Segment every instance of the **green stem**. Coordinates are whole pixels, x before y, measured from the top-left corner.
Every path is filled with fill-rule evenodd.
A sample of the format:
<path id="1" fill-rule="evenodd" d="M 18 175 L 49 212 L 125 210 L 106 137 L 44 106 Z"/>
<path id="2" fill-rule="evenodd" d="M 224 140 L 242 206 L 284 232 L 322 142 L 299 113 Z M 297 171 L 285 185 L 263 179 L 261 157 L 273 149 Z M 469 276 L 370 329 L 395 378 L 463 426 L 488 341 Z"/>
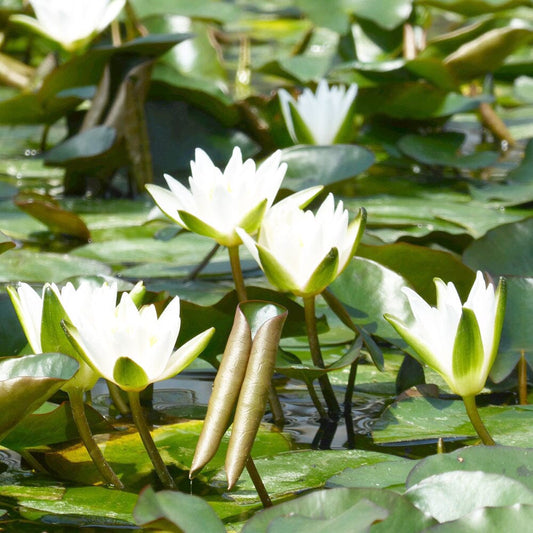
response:
<path id="1" fill-rule="evenodd" d="M 217 242 L 213 248 L 209 251 L 199 264 L 193 269 L 187 277 L 185 281 L 194 281 L 203 269 L 206 267 L 217 252 L 220 246 Z"/>
<path id="2" fill-rule="evenodd" d="M 176 485 L 161 457 L 153 440 L 146 422 L 140 402 L 140 396 L 138 391 L 128 391 L 128 397 L 132 416 L 144 446 L 158 476 L 165 488 L 175 489 Z"/>
<path id="3" fill-rule="evenodd" d="M 123 484 L 112 469 L 94 440 L 85 412 L 85 406 L 83 398 L 83 389 L 74 389 L 69 392 L 69 397 L 70 405 L 74 421 L 81 439 L 93 462 L 106 482 L 115 488 L 121 489 L 125 488 Z"/>
<path id="4" fill-rule="evenodd" d="M 519 403 L 521 405 L 528 405 L 527 392 L 527 362 L 525 356 L 525 351 L 521 349 L 521 355 L 520 359 L 518 363 L 518 381 Z"/>
<path id="5" fill-rule="evenodd" d="M 306 381 L 305 382 L 310 396 L 313 403 L 318 412 L 321 419 L 327 418 L 327 414 L 322 405 L 319 399 L 313 384 L 312 380 Z"/>
<path id="6" fill-rule="evenodd" d="M 280 426 L 284 424 L 285 420 L 283 412 L 279 398 L 276 390 L 272 381 L 268 390 L 268 400 L 273 419 L 275 425 Z"/>
<path id="7" fill-rule="evenodd" d="M 325 368 L 324 362 L 321 352 L 316 324 L 315 307 L 315 296 L 308 296 L 303 298 L 304 302 L 304 309 L 308 340 L 312 359 L 315 366 L 319 368 Z M 340 413 L 340 409 L 328 376 L 325 372 L 318 380 L 328 409 L 329 415 L 334 420 L 338 419 Z"/>
<path id="8" fill-rule="evenodd" d="M 345 413 L 350 413 L 351 411 L 353 395 L 357 373 L 358 365 L 358 360 L 356 360 L 351 364 L 349 376 L 345 393 L 344 403 Z"/>
<path id="9" fill-rule="evenodd" d="M 259 473 L 251 456 L 248 456 L 246 463 L 246 468 L 249 475 L 259 496 L 261 501 L 264 508 L 272 507 L 273 505 L 269 495 L 265 487 L 261 477 Z"/>
<path id="10" fill-rule="evenodd" d="M 229 255 L 233 278 L 239 302 L 247 301 L 247 294 L 241 267 L 239 255 L 239 246 L 229 246 L 228 249 Z"/>
<path id="11" fill-rule="evenodd" d="M 482 441 L 486 445 L 495 445 L 495 443 L 482 421 L 480 417 L 478 412 L 474 395 L 470 396 L 465 396 L 462 398 L 465 405 L 466 411 L 472 424 Z"/>
<path id="12" fill-rule="evenodd" d="M 126 416 L 130 414 L 130 409 L 127 403 L 123 397 L 120 388 L 115 384 L 109 381 L 106 381 L 111 399 L 116 408 L 122 416 Z"/>

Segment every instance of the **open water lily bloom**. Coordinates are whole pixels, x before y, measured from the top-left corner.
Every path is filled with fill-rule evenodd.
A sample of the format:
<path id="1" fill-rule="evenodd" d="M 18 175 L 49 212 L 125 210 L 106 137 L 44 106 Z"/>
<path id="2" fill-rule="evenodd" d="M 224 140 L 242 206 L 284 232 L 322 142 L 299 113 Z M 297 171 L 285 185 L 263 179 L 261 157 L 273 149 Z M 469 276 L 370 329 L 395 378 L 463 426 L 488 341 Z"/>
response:
<path id="1" fill-rule="evenodd" d="M 316 295 L 323 291 L 344 269 L 353 256 L 365 228 L 366 214 L 362 208 L 355 219 L 350 223 L 348 211 L 344 209 L 342 200 L 335 207 L 333 195 L 329 194 L 315 213 L 309 210 L 302 210 L 293 201 L 281 202 L 270 209 L 264 218 L 256 241 L 242 230 L 238 230 L 245 245 L 261 267 L 272 284 L 280 289 L 304 297 Z"/>
<path id="2" fill-rule="evenodd" d="M 206 153 L 198 148 L 195 153 L 195 160 L 191 162 L 191 175 L 188 188 L 169 175 L 164 176 L 170 190 L 149 183 L 146 188 L 162 211 L 183 227 L 196 233 L 210 237 L 222 245 L 229 247 L 241 245 L 241 240 L 235 229 L 239 226 L 252 235 L 258 230 L 265 211 L 271 206 L 279 189 L 287 168 L 286 163 L 281 163 L 281 151 L 276 151 L 257 168 L 255 163 L 251 158 L 243 162 L 240 149 L 236 146 L 231 157 L 223 172 L 216 167 Z"/>
<path id="3" fill-rule="evenodd" d="M 417 353 L 422 361 L 435 370 L 444 378 L 453 392 L 463 397 L 476 396 L 485 386 L 488 375 L 496 357 L 504 318 L 506 289 L 505 282 L 501 278 L 496 290 L 492 283 L 486 284 L 482 273 L 479 270 L 466 302 L 462 304 L 453 282 L 446 284 L 440 279 L 435 280 L 437 292 L 437 304 L 435 308 L 428 304 L 416 293 L 408 288 L 402 289 L 407 297 L 415 320 L 409 325 L 390 315 L 384 316 L 402 337 Z"/>
<path id="4" fill-rule="evenodd" d="M 32 5 L 36 18 L 29 17 L 24 15 L 14 15 L 10 19 L 29 27 L 33 30 L 61 44 L 66 50 L 71 51 L 81 48 L 93 37 L 107 27 L 118 15 L 125 4 L 125 0 L 29 0 Z"/>
<path id="5" fill-rule="evenodd" d="M 60 321 L 67 316 L 70 321 L 75 324 L 81 319 L 86 309 L 95 305 L 100 306 L 102 300 L 116 298 L 116 290 L 113 294 L 108 286 L 98 287 L 91 283 L 86 282 L 75 288 L 70 282 L 60 289 L 53 283 L 43 285 L 42 294 L 37 293 L 31 286 L 25 283 L 18 284 L 16 288 L 9 286 L 7 289 L 27 339 L 34 353 L 38 354 L 47 351 L 61 351 L 76 356 L 76 352 L 70 345 L 61 327 Z M 66 389 L 79 387 L 86 390 L 92 388 L 99 376 L 88 366 L 80 361 L 80 368 L 76 374 L 62 389 Z M 56 299 L 53 305 L 56 309 L 48 308 L 46 316 L 43 317 L 44 304 L 48 291 L 52 292 Z"/>
<path id="6" fill-rule="evenodd" d="M 291 138 L 295 143 L 325 145 L 343 142 L 350 134 L 351 124 L 353 117 L 355 100 L 358 88 L 356 84 L 352 84 L 348 89 L 342 86 L 335 86 L 329 87 L 325 80 L 321 80 L 318 85 L 315 94 L 307 87 L 297 99 L 293 98 L 286 90 L 282 89 L 278 91 L 282 113 Z"/>
<path id="7" fill-rule="evenodd" d="M 116 305 L 116 286 L 110 288 L 110 297 L 102 300 L 86 310 L 85 316 L 74 324 L 65 323 L 64 326 L 71 340 L 78 350 L 82 358 L 101 376 L 127 391 L 141 391 L 151 383 L 164 380 L 177 374 L 190 364 L 204 349 L 214 332 L 214 328 L 207 329 L 174 351 L 175 344 L 181 327 L 179 297 L 174 297 L 158 318 L 154 305 L 146 305 L 138 309 L 129 293 L 123 293 L 118 305 Z M 111 297 L 113 291 L 115 298 Z"/>

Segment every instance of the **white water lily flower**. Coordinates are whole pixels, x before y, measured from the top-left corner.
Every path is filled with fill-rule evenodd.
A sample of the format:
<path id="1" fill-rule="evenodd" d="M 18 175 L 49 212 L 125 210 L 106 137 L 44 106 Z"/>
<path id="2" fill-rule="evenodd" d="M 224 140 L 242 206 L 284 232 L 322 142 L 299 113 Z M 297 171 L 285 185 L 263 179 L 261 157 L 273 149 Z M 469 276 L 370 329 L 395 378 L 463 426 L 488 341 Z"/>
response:
<path id="1" fill-rule="evenodd" d="M 307 144 L 326 145 L 343 142 L 349 134 L 353 114 L 353 110 L 358 88 L 356 84 L 351 84 L 347 90 L 342 86 L 335 86 L 329 87 L 325 80 L 320 80 L 315 94 L 307 87 L 296 100 L 284 88 L 278 91 L 282 113 L 288 130 L 292 139 L 296 143 Z"/>
<path id="2" fill-rule="evenodd" d="M 389 315 L 384 316 L 408 344 L 414 348 L 421 360 L 440 374 L 448 384 L 453 392 L 464 397 L 474 396 L 482 390 L 497 354 L 504 317 L 506 286 L 501 278 L 496 291 L 492 283 L 486 285 L 482 274 L 479 270 L 466 302 L 462 304 L 456 289 L 452 282 L 445 284 L 441 279 L 435 279 L 437 294 L 437 307 L 431 307 L 416 293 L 408 288 L 402 289 L 408 299 L 415 321 L 409 326 L 396 318 Z"/>
<path id="3" fill-rule="evenodd" d="M 57 42 L 67 50 L 71 51 L 84 47 L 87 42 L 104 29 L 118 16 L 125 4 L 125 0 L 30 0 L 37 19 L 23 15 L 13 15 L 11 20 L 24 24 L 39 33 Z"/>
<path id="4" fill-rule="evenodd" d="M 22 327 L 33 352 L 37 354 L 45 352 L 56 351 L 76 356 L 76 352 L 70 345 L 61 327 L 61 320 L 67 317 L 74 324 L 78 323 L 86 309 L 93 305 L 99 306 L 102 299 L 113 297 L 105 287 L 97 287 L 93 284 L 85 282 L 80 284 L 79 288 L 75 288 L 71 283 L 67 283 L 61 290 L 53 283 L 45 284 L 40 295 L 29 285 L 21 282 L 16 288 L 12 287 L 7 288 Z M 80 367 L 76 375 L 62 388 L 67 391 L 71 389 L 80 388 L 86 390 L 91 389 L 99 376 L 81 360 Z M 43 310 L 48 292 L 50 305 L 43 318 Z"/>
<path id="5" fill-rule="evenodd" d="M 108 286 L 106 294 L 86 308 L 83 316 L 73 324 L 65 323 L 64 327 L 80 355 L 97 373 L 126 391 L 141 391 L 152 383 L 172 377 L 182 371 L 203 351 L 214 332 L 214 327 L 199 334 L 174 351 L 174 348 L 181 326 L 179 297 L 174 297 L 158 318 L 154 305 L 148 305 L 138 309 L 129 293 L 124 293 L 116 306 L 117 286 Z"/>
<path id="6" fill-rule="evenodd" d="M 188 189 L 175 179 L 168 175 L 164 176 L 170 190 L 150 184 L 145 187 L 162 211 L 180 225 L 196 233 L 212 238 L 220 244 L 229 247 L 241 244 L 241 240 L 235 230 L 240 226 L 252 235 L 258 229 L 265 211 L 271 206 L 279 189 L 287 168 L 286 163 L 281 163 L 281 151 L 276 151 L 257 168 L 254 161 L 250 158 L 243 162 L 240 149 L 235 146 L 232 156 L 223 172 L 215 166 L 207 154 L 199 148 L 195 153 L 195 160 L 191 162 L 191 175 Z"/>
<path id="7" fill-rule="evenodd" d="M 364 230 L 366 214 L 362 208 L 357 216 L 350 224 L 348 211 L 344 209 L 341 200 L 335 208 L 333 195 L 329 194 L 316 212 L 301 210 L 291 198 L 274 205 L 264 217 L 256 242 L 242 229 L 237 230 L 245 245 L 263 270 L 271 283 L 282 290 L 304 297 L 319 294 L 344 270 L 354 253 Z"/>

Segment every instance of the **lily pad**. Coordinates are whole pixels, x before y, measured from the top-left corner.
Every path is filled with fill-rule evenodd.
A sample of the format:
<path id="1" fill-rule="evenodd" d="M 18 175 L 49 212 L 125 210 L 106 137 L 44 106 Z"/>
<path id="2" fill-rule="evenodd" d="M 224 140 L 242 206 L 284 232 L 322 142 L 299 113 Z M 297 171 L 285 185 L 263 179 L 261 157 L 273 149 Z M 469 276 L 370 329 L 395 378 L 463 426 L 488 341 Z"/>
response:
<path id="1" fill-rule="evenodd" d="M 188 533 L 203 533 L 207 531 L 215 533 L 225 532 L 226 530 L 223 524 L 211 507 L 200 497 L 183 493 L 170 491 L 162 491 L 155 493 L 151 487 L 147 487 L 140 494 L 133 512 L 135 521 L 139 526 L 157 529 L 174 530 L 184 531 Z"/>
<path id="2" fill-rule="evenodd" d="M 78 362 L 64 354 L 52 353 L 32 355 L 6 359 L 0 361 L 0 408 L 3 413 L 0 425 L 0 441 L 25 417 L 31 413 L 60 388 L 75 374 L 79 367 Z"/>
<path id="3" fill-rule="evenodd" d="M 254 462 L 271 497 L 276 499 L 300 491 L 323 487 L 329 477 L 346 469 L 390 460 L 390 456 L 385 454 L 363 450 L 298 450 L 286 453 L 279 453 L 270 457 L 254 458 Z M 226 497 L 240 503 L 248 503 L 258 501 L 258 497 L 253 484 L 246 471 L 230 492 L 225 493 Z M 226 487 L 225 473 L 221 470 L 210 480 L 210 484 L 218 488 Z"/>
<path id="4" fill-rule="evenodd" d="M 418 443 L 436 442 L 440 438 L 447 440 L 477 440 L 478 438 L 468 418 L 462 401 L 456 400 L 447 400 L 417 397 L 397 402 L 388 408 L 381 417 L 374 423 L 372 433 L 375 442 L 379 444 Z M 480 415 L 489 432 L 498 444 L 502 444 L 510 446 L 528 446 L 532 441 L 532 432 L 533 408 L 529 406 L 488 406 L 479 408 Z"/>
<path id="5" fill-rule="evenodd" d="M 153 466 L 145 451 L 137 431 L 131 430 L 107 435 L 97 435 L 96 440 L 102 447 L 102 451 L 113 469 L 120 474 L 121 480 L 128 487 L 140 488 L 152 480 Z M 192 420 L 186 422 L 167 425 L 153 430 L 152 436 L 164 460 L 174 475 L 182 470 L 189 470 L 203 422 Z M 48 452 L 45 457 L 46 465 L 61 478 L 86 484 L 95 484 L 100 479 L 98 472 L 92 463 L 83 444 L 77 444 L 60 450 Z M 290 442 L 284 434 L 272 431 L 268 425 L 263 425 L 259 431 L 251 452 L 254 457 L 276 454 L 290 449 Z M 221 467 L 224 463 L 229 435 L 225 435 L 217 454 L 197 477 L 204 481 L 213 475 L 213 471 Z M 181 472 L 182 483 L 189 472 Z"/>
<path id="6" fill-rule="evenodd" d="M 296 191 L 318 185 L 328 185 L 351 178 L 367 170 L 374 162 L 374 155 L 368 150 L 359 146 L 349 145 L 314 146 L 300 145 L 283 150 L 282 160 L 288 164 L 286 176 L 282 186 L 291 190 Z"/>
<path id="7" fill-rule="evenodd" d="M 40 283 L 51 282 L 59 282 L 67 278 L 76 276 L 107 275 L 111 274 L 111 268 L 101 262 L 74 256 L 70 254 L 57 254 L 45 252 L 35 252 L 27 250 L 18 250 L 0 257 L 0 281 L 13 283 L 19 281 Z"/>
<path id="8" fill-rule="evenodd" d="M 486 473 L 500 474 L 520 482 L 533 491 L 533 448 L 518 448 L 506 446 L 471 446 L 443 454 L 434 455 L 417 462 L 407 478 L 407 488 L 408 488 L 431 476 L 451 471 L 482 471 Z"/>
<path id="9" fill-rule="evenodd" d="M 316 491 L 291 501 L 282 503 L 271 508 L 258 513 L 248 521 L 243 529 L 243 533 L 266 533 L 278 517 L 297 516 L 308 517 L 317 520 L 331 519 L 341 515 L 361 501 L 369 501 L 388 511 L 388 516 L 382 521 L 372 526 L 372 531 L 405 533 L 422 530 L 435 523 L 433 519 L 424 514 L 415 507 L 405 498 L 391 491 L 376 489 L 335 488 L 324 491 Z"/>
<path id="10" fill-rule="evenodd" d="M 404 495 L 420 510 L 442 522 L 454 520 L 478 508 L 505 506 L 520 504 L 533 505 L 533 492 L 520 482 L 502 475 L 477 471 L 450 471 L 428 477 L 408 489 Z"/>

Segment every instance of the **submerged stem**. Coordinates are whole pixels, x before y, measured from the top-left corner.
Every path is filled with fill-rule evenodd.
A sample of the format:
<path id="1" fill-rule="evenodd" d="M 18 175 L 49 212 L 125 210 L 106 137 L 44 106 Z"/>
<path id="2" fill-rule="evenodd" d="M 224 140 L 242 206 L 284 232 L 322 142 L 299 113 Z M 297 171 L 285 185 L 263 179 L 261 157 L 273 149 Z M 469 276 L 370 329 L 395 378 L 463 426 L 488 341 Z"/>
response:
<path id="1" fill-rule="evenodd" d="M 304 296 L 304 309 L 308 340 L 312 359 L 315 366 L 319 368 L 325 368 L 318 337 L 315 312 L 315 296 Z M 325 372 L 318 380 L 325 400 L 328 407 L 329 416 L 334 420 L 338 419 L 340 412 L 340 408 L 327 374 Z"/>
<path id="2" fill-rule="evenodd" d="M 128 398 L 133 419 L 149 457 L 160 480 L 165 487 L 172 489 L 176 488 L 175 483 L 161 457 L 154 442 L 144 416 L 140 402 L 140 396 L 138 391 L 128 391 Z"/>
<path id="3" fill-rule="evenodd" d="M 239 246 L 229 246 L 228 249 L 229 255 L 233 278 L 239 302 L 247 301 L 247 294 L 241 267 L 239 255 Z"/>
<path id="4" fill-rule="evenodd" d="M 482 421 L 479 415 L 476 404 L 475 396 L 474 395 L 470 396 L 465 396 L 462 398 L 465 405 L 466 411 L 472 424 L 482 441 L 486 445 L 495 445 L 495 443 Z"/>
<path id="5" fill-rule="evenodd" d="M 81 439 L 93 462 L 106 482 L 115 488 L 123 490 L 124 486 L 104 457 L 93 436 L 85 413 L 85 406 L 83 398 L 83 389 L 74 389 L 69 391 L 69 401 L 74 421 Z"/>

